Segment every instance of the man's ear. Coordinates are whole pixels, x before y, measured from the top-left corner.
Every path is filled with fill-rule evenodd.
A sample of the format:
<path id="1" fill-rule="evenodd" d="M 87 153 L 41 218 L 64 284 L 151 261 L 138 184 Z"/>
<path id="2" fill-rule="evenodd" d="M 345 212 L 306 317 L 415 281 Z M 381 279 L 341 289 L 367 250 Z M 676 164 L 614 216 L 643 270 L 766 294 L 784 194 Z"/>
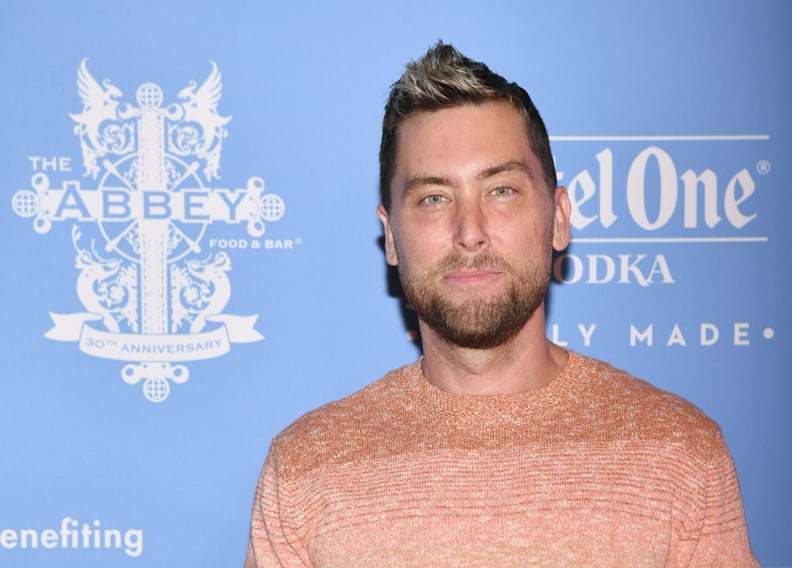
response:
<path id="1" fill-rule="evenodd" d="M 394 237 L 389 215 L 384 207 L 381 203 L 377 208 L 377 215 L 382 222 L 385 240 L 385 248 L 386 260 L 390 266 L 398 266 L 398 257 Z"/>
<path id="2" fill-rule="evenodd" d="M 566 188 L 560 186 L 555 188 L 554 197 L 553 239 L 553 248 L 557 251 L 561 251 L 567 248 L 571 239 L 570 230 L 570 225 L 571 205 Z"/>

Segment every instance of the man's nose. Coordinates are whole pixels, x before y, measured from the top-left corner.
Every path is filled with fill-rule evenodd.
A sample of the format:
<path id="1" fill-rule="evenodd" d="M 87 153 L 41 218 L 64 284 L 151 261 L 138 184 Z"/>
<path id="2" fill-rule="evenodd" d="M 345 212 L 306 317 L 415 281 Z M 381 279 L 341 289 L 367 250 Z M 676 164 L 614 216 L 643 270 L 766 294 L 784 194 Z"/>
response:
<path id="1" fill-rule="evenodd" d="M 456 225 L 455 246 L 457 249 L 471 252 L 479 252 L 487 248 L 489 244 L 488 226 L 487 219 L 480 202 L 476 201 L 468 203 L 459 203 L 456 213 Z"/>

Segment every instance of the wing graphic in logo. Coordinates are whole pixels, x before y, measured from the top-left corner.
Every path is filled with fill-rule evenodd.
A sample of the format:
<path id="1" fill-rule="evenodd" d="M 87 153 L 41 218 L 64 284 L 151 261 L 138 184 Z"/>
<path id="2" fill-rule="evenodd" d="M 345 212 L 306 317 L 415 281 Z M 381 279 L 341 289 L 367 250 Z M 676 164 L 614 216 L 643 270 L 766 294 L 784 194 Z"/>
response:
<path id="1" fill-rule="evenodd" d="M 222 140 L 228 135 L 224 127 L 231 121 L 231 116 L 221 116 L 216 109 L 221 98 L 222 86 L 221 75 L 215 63 L 211 61 L 212 69 L 207 78 L 199 88 L 194 80 L 178 93 L 178 98 L 184 101 L 181 105 L 184 111 L 183 118 L 177 123 L 171 124 L 169 140 L 170 146 L 169 150 L 178 155 L 194 155 L 205 161 L 204 173 L 207 180 L 218 178 L 219 162 Z"/>
<path id="2" fill-rule="evenodd" d="M 125 154 L 132 150 L 133 131 L 129 125 L 120 120 L 117 113 L 119 105 L 118 100 L 123 93 L 106 79 L 101 84 L 88 72 L 87 59 L 83 59 L 78 74 L 78 91 L 83 104 L 83 111 L 78 114 L 69 113 L 70 117 L 77 123 L 73 131 L 80 139 L 86 173 L 95 179 L 101 170 L 96 161 L 108 153 Z"/>

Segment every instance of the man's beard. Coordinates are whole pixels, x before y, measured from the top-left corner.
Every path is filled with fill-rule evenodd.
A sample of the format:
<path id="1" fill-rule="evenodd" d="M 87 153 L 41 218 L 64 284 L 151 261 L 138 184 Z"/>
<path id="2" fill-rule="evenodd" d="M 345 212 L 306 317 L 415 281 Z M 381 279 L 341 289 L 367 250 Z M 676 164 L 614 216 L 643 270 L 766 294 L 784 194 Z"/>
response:
<path id="1" fill-rule="evenodd" d="M 450 344 L 465 348 L 486 349 L 502 345 L 516 335 L 542 303 L 549 287 L 551 255 L 549 251 L 541 263 L 535 260 L 527 261 L 518 271 L 505 260 L 485 253 L 478 256 L 469 261 L 456 254 L 448 255 L 422 279 L 416 280 L 407 263 L 399 262 L 399 272 L 406 298 L 423 322 Z M 465 300 L 461 303 L 454 303 L 438 292 L 436 283 L 446 272 L 463 268 L 484 269 L 495 269 L 511 277 L 512 281 L 507 290 L 489 298 Z"/>

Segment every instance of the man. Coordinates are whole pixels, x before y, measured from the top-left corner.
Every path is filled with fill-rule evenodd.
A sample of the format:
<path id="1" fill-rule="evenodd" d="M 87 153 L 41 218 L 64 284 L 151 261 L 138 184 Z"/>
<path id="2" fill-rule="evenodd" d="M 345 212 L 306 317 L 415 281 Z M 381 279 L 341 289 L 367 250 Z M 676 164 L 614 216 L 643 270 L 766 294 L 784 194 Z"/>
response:
<path id="1" fill-rule="evenodd" d="M 384 226 L 386 262 L 398 268 L 405 295 L 418 314 L 424 354 L 417 362 L 394 371 L 354 395 L 305 415 L 274 439 L 256 491 L 247 567 L 292 566 L 754 566 L 732 459 L 716 424 L 688 403 L 608 365 L 565 350 L 546 340 L 544 302 L 549 282 L 552 250 L 563 250 L 569 242 L 570 203 L 564 188 L 557 187 L 554 165 L 544 125 L 527 92 L 440 42 L 417 63 L 412 63 L 392 89 L 385 113 L 380 159 L 382 203 L 377 212 Z"/>

